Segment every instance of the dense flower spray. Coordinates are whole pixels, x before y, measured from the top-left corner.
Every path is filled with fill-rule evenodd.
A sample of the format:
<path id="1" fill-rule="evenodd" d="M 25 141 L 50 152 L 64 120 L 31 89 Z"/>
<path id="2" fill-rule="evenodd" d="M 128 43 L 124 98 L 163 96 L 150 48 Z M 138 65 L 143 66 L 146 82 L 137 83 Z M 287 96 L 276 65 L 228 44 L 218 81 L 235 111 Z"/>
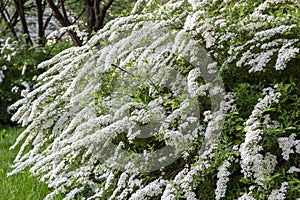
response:
<path id="1" fill-rule="evenodd" d="M 267 12 L 269 8 L 278 3 L 277 10 L 287 10 L 297 12 L 297 0 L 256 2 L 239 0 L 233 1 L 171 0 L 160 4 L 156 1 L 138 0 L 131 15 L 111 21 L 82 47 L 73 47 L 40 64 L 40 68 L 49 67 L 49 70 L 37 77 L 39 84 L 11 107 L 18 110 L 12 118 L 26 127 L 12 148 L 20 147 L 11 174 L 15 174 L 29 167 L 31 172 L 47 183 L 54 191 L 45 198 L 52 199 L 56 194 L 63 193 L 66 199 L 81 197 L 85 199 L 172 199 L 184 198 L 188 199 L 211 198 L 222 199 L 231 194 L 237 199 L 253 199 L 260 192 L 270 199 L 284 199 L 288 188 L 284 180 L 279 190 L 274 187 L 272 191 L 264 185 L 275 171 L 277 164 L 277 157 L 270 152 L 265 152 L 262 142 L 266 131 L 276 131 L 280 124 L 268 112 L 272 106 L 280 103 L 281 91 L 284 87 L 272 85 L 259 90 L 260 95 L 242 127 L 236 126 L 230 134 L 242 133 L 241 140 L 235 144 L 220 139 L 225 127 L 230 127 L 229 115 L 237 115 L 237 99 L 232 91 L 226 91 L 220 73 L 229 69 L 236 70 L 245 70 L 251 74 L 269 69 L 280 70 L 286 69 L 289 63 L 299 56 L 299 41 L 295 32 L 299 25 L 299 19 L 288 13 Z M 295 136 L 291 134 L 290 138 L 282 137 L 278 140 L 284 159 L 288 159 L 294 148 L 299 151 Z M 247 183 L 246 193 L 241 189 L 232 194 L 230 181 L 237 178 Z M 211 180 L 216 189 L 211 193 L 198 190 Z M 291 173 L 300 171 L 296 167 L 289 169 Z M 293 145 L 288 146 L 287 141 L 293 141 Z"/>

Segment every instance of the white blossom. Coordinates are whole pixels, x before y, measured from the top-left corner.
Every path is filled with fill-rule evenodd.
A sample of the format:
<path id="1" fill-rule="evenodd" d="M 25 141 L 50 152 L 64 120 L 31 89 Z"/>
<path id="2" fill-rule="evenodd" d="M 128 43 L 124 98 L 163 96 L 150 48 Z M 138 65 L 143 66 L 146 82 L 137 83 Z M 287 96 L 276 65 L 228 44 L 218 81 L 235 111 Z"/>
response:
<path id="1" fill-rule="evenodd" d="M 0 70 L 0 85 L 2 83 L 5 77 L 3 70 Z"/>
<path id="2" fill-rule="evenodd" d="M 258 118 L 263 115 L 264 110 L 273 103 L 277 103 L 280 96 L 279 92 L 275 93 L 273 88 L 266 88 L 263 90 L 264 96 L 265 94 L 264 98 L 260 98 L 258 103 L 256 104 L 252 113 L 246 123 L 245 131 L 246 133 L 245 141 L 240 146 L 241 161 L 240 162 L 242 168 L 242 172 L 245 177 L 249 177 L 253 175 L 258 183 L 263 180 L 266 173 L 274 168 L 276 164 L 276 158 L 267 153 L 265 158 L 261 153 L 258 153 L 264 149 L 258 144 L 262 137 L 264 131 L 260 129 L 261 127 L 261 123 Z M 269 169 L 264 169 L 263 166 L 264 163 L 269 163 Z"/>
<path id="3" fill-rule="evenodd" d="M 227 188 L 227 182 L 229 181 L 229 177 L 230 173 L 228 170 L 231 164 L 230 163 L 227 159 L 223 164 L 219 167 L 217 177 L 218 177 L 217 186 L 216 191 L 215 189 L 216 200 L 218 200 L 222 198 L 223 197 L 225 197 Z"/>
<path id="4" fill-rule="evenodd" d="M 291 166 L 287 172 L 288 173 L 293 174 L 291 173 L 300 172 L 300 168 L 298 168 L 294 166 L 292 166 L 292 168 Z"/>
<path id="5" fill-rule="evenodd" d="M 273 190 L 269 196 L 268 195 L 268 200 L 281 200 L 286 199 L 285 194 L 287 192 L 288 184 L 287 182 L 283 182 L 281 185 L 282 186 L 278 189 Z"/>
<path id="6" fill-rule="evenodd" d="M 246 193 L 244 194 L 240 197 L 239 196 L 238 200 L 255 200 L 253 197 Z"/>
<path id="7" fill-rule="evenodd" d="M 140 189 L 133 194 L 129 199 L 130 200 L 138 200 L 146 198 L 153 197 L 160 195 L 163 191 L 163 187 L 165 186 L 167 181 L 157 179 L 146 186 Z"/>
<path id="8" fill-rule="evenodd" d="M 289 137 L 279 137 L 278 140 L 279 147 L 280 147 L 282 151 L 282 155 L 285 160 L 287 160 L 289 159 L 289 155 L 295 153 L 295 150 L 292 148 L 295 147 L 296 151 L 296 152 L 300 154 L 299 148 L 300 144 L 300 140 L 295 140 L 296 134 L 292 133 Z"/>

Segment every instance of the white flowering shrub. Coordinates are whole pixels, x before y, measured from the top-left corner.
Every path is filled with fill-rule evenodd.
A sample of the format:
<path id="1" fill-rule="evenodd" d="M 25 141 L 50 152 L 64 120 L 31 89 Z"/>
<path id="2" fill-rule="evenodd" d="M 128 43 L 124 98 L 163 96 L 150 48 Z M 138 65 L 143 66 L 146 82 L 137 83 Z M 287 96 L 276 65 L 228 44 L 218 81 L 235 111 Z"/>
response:
<path id="1" fill-rule="evenodd" d="M 58 54 L 51 59 L 40 64 L 39 68 L 50 68 L 37 78 L 38 85 L 12 106 L 18 112 L 12 117 L 26 128 L 11 148 L 20 148 L 11 175 L 27 169 L 54 189 L 45 199 L 53 199 L 56 194 L 62 194 L 68 199 L 223 199 L 299 199 L 299 156 L 300 148 L 298 135 L 299 127 L 299 44 L 299 0 L 257 1 L 233 0 L 222 1 L 180 0 L 158 2 L 141 0 L 136 3 L 131 15 L 111 21 L 83 46 L 70 48 Z"/>

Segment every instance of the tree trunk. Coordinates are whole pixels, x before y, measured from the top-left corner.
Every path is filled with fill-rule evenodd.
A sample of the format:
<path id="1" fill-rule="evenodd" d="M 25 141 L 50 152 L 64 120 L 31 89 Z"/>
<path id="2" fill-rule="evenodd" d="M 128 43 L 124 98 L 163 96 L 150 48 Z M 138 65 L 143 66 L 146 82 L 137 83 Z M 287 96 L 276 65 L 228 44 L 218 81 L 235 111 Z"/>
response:
<path id="1" fill-rule="evenodd" d="M 113 0 L 109 0 L 103 7 L 99 13 L 98 11 L 97 17 L 96 17 L 98 21 L 96 27 L 95 25 L 95 29 L 99 30 L 99 29 L 103 28 L 104 24 L 104 22 L 105 16 L 108 10 L 112 5 L 112 3 L 115 1 Z"/>
<path id="2" fill-rule="evenodd" d="M 66 15 L 64 16 L 59 10 L 52 0 L 47 0 L 48 3 L 51 9 L 52 9 L 53 15 L 60 23 L 63 27 L 67 27 L 73 24 L 69 21 L 69 20 Z M 73 42 L 76 46 L 82 46 L 82 42 L 75 32 L 73 31 L 68 31 L 68 33 L 70 36 Z M 61 8 L 64 9 L 64 8 L 65 7 Z"/>
<path id="3" fill-rule="evenodd" d="M 111 6 L 114 0 L 109 0 L 105 3 L 104 1 L 100 0 L 84 0 L 84 3 L 86 12 L 88 19 L 88 30 L 89 36 L 90 38 L 93 31 L 95 32 L 102 28 L 104 25 L 104 21 L 107 11 Z M 104 2 L 104 4 L 102 8 L 100 8 L 100 3 L 103 2 Z"/>
<path id="4" fill-rule="evenodd" d="M 14 0 L 18 14 L 19 15 L 23 30 L 23 33 L 27 35 L 26 42 L 32 45 L 33 44 L 30 36 L 26 20 L 24 9 L 24 2 L 21 0 Z"/>
<path id="5" fill-rule="evenodd" d="M 40 0 L 36 0 L 37 9 L 38 23 L 38 38 L 39 36 L 38 42 L 39 44 L 44 46 L 46 41 L 45 38 L 45 32 L 43 20 L 43 15 L 44 11 L 42 1 Z"/>

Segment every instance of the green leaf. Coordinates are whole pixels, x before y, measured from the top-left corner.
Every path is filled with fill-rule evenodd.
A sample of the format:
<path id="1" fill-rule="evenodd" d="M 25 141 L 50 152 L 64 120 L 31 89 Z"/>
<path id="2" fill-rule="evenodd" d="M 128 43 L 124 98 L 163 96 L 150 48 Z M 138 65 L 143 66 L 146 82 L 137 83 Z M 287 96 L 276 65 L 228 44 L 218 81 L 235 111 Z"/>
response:
<path id="1" fill-rule="evenodd" d="M 241 178 L 240 181 L 241 182 L 247 184 L 251 182 L 249 179 L 245 178 Z"/>
<path id="2" fill-rule="evenodd" d="M 296 130 L 298 128 L 291 126 L 286 128 L 284 129 L 286 130 Z"/>
<path id="3" fill-rule="evenodd" d="M 243 126 L 239 125 L 238 125 L 234 128 L 238 131 L 243 130 L 245 128 Z"/>

